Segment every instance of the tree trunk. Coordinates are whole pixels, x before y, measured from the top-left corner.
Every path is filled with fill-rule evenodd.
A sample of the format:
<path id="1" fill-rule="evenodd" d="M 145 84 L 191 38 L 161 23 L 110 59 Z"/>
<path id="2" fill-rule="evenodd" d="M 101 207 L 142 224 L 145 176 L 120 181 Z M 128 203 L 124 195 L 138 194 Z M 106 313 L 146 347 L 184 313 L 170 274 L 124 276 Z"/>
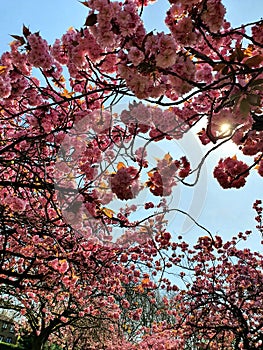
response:
<path id="1" fill-rule="evenodd" d="M 43 350 L 44 344 L 43 338 L 41 337 L 33 337 L 32 342 L 32 346 L 31 350 Z"/>

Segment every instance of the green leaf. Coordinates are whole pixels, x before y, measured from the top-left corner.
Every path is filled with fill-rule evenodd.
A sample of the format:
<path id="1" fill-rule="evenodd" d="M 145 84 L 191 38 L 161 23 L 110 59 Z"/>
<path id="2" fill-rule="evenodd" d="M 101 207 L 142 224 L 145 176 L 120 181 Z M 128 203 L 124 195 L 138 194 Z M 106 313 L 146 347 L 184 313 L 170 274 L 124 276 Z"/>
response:
<path id="1" fill-rule="evenodd" d="M 242 101 L 241 101 L 239 106 L 240 114 L 245 117 L 246 115 L 247 117 L 250 111 L 250 105 L 247 99 L 242 99 Z"/>
<path id="2" fill-rule="evenodd" d="M 244 63 L 248 66 L 250 67 L 257 66 L 263 61 L 263 56 L 259 55 L 258 55 L 251 57 L 247 59 Z"/>
<path id="3" fill-rule="evenodd" d="M 247 96 L 247 100 L 249 104 L 254 106 L 258 106 L 260 105 L 260 101 L 261 99 L 259 95 L 253 94 L 251 94 Z"/>
<path id="4" fill-rule="evenodd" d="M 258 80 L 254 80 L 249 83 L 249 86 L 252 87 L 257 87 L 257 86 L 262 84 L 263 86 L 263 79 L 256 79 Z"/>
<path id="5" fill-rule="evenodd" d="M 241 92 L 237 93 L 236 93 L 230 96 L 229 99 L 231 101 L 233 101 L 237 99 L 238 98 L 240 98 L 241 94 Z"/>
<path id="6" fill-rule="evenodd" d="M 16 35 L 9 35 L 21 43 L 21 45 L 24 45 L 26 42 L 24 38 L 24 37 Z"/>
<path id="7" fill-rule="evenodd" d="M 244 54 L 244 49 L 243 51 L 239 45 L 236 49 L 236 55 L 238 62 L 240 62 L 244 59 L 245 55 Z"/>
<path id="8" fill-rule="evenodd" d="M 79 1 L 80 3 L 89 8 L 89 4 L 88 1 Z"/>
<path id="9" fill-rule="evenodd" d="M 28 27 L 27 28 L 24 24 L 23 26 L 23 34 L 27 39 L 27 35 L 28 37 L 31 33 L 31 32 Z"/>
<path id="10" fill-rule="evenodd" d="M 216 71 L 221 71 L 226 65 L 223 63 L 219 63 L 215 65 L 214 64 L 213 70 Z"/>
<path id="11" fill-rule="evenodd" d="M 93 13 L 89 15 L 86 19 L 85 26 L 92 26 L 96 24 L 97 22 L 97 14 L 96 14 Z"/>

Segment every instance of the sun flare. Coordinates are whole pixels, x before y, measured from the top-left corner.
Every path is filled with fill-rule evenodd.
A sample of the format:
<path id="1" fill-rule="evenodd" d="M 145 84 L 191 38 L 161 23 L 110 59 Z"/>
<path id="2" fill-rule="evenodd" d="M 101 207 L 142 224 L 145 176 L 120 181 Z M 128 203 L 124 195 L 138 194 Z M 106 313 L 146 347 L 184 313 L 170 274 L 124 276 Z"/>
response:
<path id="1" fill-rule="evenodd" d="M 230 133 L 232 128 L 231 129 L 231 124 L 227 123 L 222 123 L 224 124 L 221 124 L 220 128 L 220 132 L 223 134 Z"/>

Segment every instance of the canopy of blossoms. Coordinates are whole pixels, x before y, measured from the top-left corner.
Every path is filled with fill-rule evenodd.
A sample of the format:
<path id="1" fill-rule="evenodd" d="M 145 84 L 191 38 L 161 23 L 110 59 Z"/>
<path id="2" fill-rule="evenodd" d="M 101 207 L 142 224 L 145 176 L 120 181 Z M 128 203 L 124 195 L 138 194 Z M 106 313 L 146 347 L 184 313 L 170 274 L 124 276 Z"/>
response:
<path id="1" fill-rule="evenodd" d="M 108 349 L 180 349 L 198 334 L 196 342 L 210 349 L 235 349 L 249 349 L 260 348 L 262 341 L 262 309 L 258 298 L 262 296 L 262 255 L 236 248 L 236 238 L 222 246 L 222 242 L 190 217 L 206 234 L 192 250 L 186 242 L 175 241 L 167 228 L 167 214 L 173 211 L 188 214 L 169 205 L 173 189 L 179 185 L 193 186 L 198 182 L 205 159 L 225 142 L 233 142 L 243 154 L 250 157 L 249 165 L 232 154 L 219 160 L 212 174 L 224 189 L 244 187 L 251 170 L 263 177 L 263 123 L 262 114 L 263 78 L 263 20 L 234 28 L 225 19 L 226 10 L 220 0 L 170 0 L 164 20 L 168 32 L 147 31 L 142 18 L 144 8 L 151 5 L 151 1 L 131 0 L 123 1 L 91 0 L 81 2 L 88 9 L 85 24 L 79 29 L 71 28 L 53 43 L 48 43 L 39 32 L 33 33 L 25 26 L 20 34 L 14 36 L 9 51 L 2 54 L 0 60 L 0 236 L 0 279 L 4 306 L 14 308 L 29 320 L 30 331 L 34 336 L 34 350 L 42 349 L 45 342 L 51 338 L 74 341 L 73 325 L 79 330 L 97 322 L 106 330 L 103 348 Z M 159 288 L 177 294 L 166 303 L 174 320 L 138 326 L 137 345 L 133 345 L 122 322 L 126 318 L 139 323 L 145 309 L 127 299 L 129 295 L 143 295 L 155 305 L 155 290 Z M 198 139 L 205 154 L 196 168 L 186 154 L 177 159 L 168 152 L 153 161 L 149 161 L 151 145 L 179 141 L 201 122 Z M 187 254 L 185 267 L 192 271 L 193 284 L 186 284 L 186 289 L 181 290 L 165 276 L 167 270 L 181 268 L 183 254 Z M 257 211 L 258 230 L 262 233 L 260 201 L 254 203 Z M 102 341 L 86 338 L 90 349 L 98 349 Z M 124 99 L 130 102 L 120 111 L 117 107 Z M 79 322 L 86 317 L 85 327 Z M 170 251 L 183 250 L 179 255 Z"/>

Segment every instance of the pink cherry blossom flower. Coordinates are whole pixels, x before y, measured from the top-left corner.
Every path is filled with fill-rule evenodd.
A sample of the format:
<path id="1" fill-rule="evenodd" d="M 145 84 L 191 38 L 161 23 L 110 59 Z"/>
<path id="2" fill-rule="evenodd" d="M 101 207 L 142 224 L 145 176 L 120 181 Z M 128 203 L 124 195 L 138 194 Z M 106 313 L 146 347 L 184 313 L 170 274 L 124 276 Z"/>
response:
<path id="1" fill-rule="evenodd" d="M 128 58 L 132 63 L 134 66 L 138 66 L 144 59 L 145 57 L 143 52 L 137 48 L 135 47 L 131 47 L 128 54 Z"/>
<path id="2" fill-rule="evenodd" d="M 206 4 L 206 8 L 202 13 L 201 17 L 204 22 L 209 28 L 212 32 L 218 32 L 221 27 L 223 23 L 224 17 L 226 10 L 224 6 L 222 5 L 221 0 L 208 0 Z"/>
<path id="3" fill-rule="evenodd" d="M 26 202 L 23 200 L 19 198 L 14 196 L 9 195 L 4 199 L 4 203 L 10 207 L 10 209 L 16 212 L 20 212 L 24 210 L 25 210 L 26 206 Z"/>
<path id="4" fill-rule="evenodd" d="M 172 49 L 166 49 L 156 56 L 156 65 L 162 68 L 166 68 L 170 67 L 174 65 L 176 60 L 176 52 Z"/>

